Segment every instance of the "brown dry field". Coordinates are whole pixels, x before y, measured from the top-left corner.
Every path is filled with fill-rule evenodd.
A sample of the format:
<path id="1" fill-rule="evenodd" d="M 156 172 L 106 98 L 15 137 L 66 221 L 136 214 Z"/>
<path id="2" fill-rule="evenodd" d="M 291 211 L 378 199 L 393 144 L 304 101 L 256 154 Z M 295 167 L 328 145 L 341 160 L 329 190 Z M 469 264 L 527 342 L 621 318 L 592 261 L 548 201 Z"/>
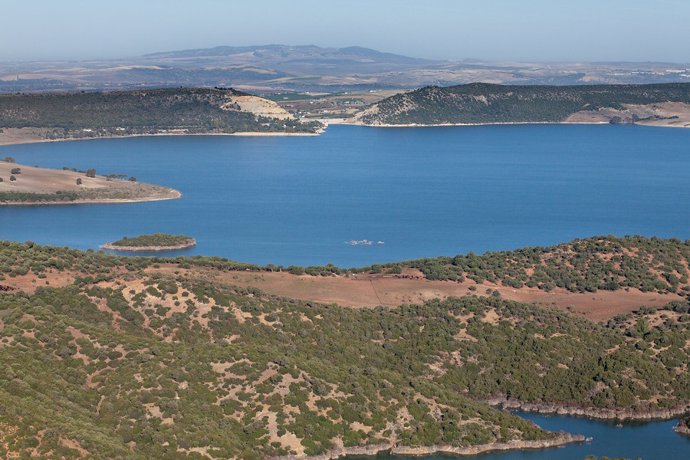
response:
<path id="1" fill-rule="evenodd" d="M 257 288 L 269 294 L 302 300 L 353 308 L 394 307 L 404 304 L 419 303 L 429 300 L 470 295 L 489 296 L 489 290 L 498 290 L 502 298 L 571 312 L 595 321 L 604 322 L 620 314 L 631 312 L 643 306 L 660 307 L 672 301 L 684 300 L 680 295 L 645 292 L 635 289 L 589 293 L 573 293 L 560 288 L 550 292 L 528 287 L 518 289 L 486 283 L 477 285 L 473 282 L 435 281 L 424 279 L 416 270 L 407 270 L 403 276 L 390 275 L 311 276 L 307 275 L 294 275 L 283 272 L 223 271 L 207 268 L 182 269 L 177 264 L 164 264 L 154 268 L 148 268 L 146 272 L 182 276 L 213 281 L 224 285 Z M 39 286 L 63 287 L 72 284 L 76 276 L 84 276 L 75 272 L 48 270 L 45 278 L 40 279 L 31 273 L 2 281 L 3 285 L 9 286 L 23 292 L 32 293 Z M 126 276 L 116 281 L 125 286 L 138 280 L 128 281 Z"/>
<path id="2" fill-rule="evenodd" d="M 86 189 L 98 189 L 120 185 L 120 181 L 108 181 L 103 177 L 87 178 L 84 173 L 62 170 L 40 168 L 0 161 L 0 175 L 4 180 L 0 185 L 0 191 L 7 192 L 46 193 L 54 193 L 58 191 L 78 191 Z M 22 173 L 16 175 L 17 181 L 13 182 L 9 182 L 10 172 L 12 168 L 20 168 Z M 76 178 L 81 178 L 83 182 L 81 186 L 76 185 Z"/>
<path id="3" fill-rule="evenodd" d="M 360 275 L 323 277 L 306 275 L 293 275 L 285 272 L 221 271 L 206 269 L 181 270 L 175 264 L 149 270 L 166 273 L 178 272 L 187 276 L 204 278 L 225 284 L 243 287 L 254 287 L 271 294 L 297 299 L 357 308 L 372 308 L 378 306 L 396 307 L 403 304 L 418 303 L 428 300 L 469 295 L 489 296 L 488 289 L 498 290 L 503 299 L 535 304 L 546 307 L 551 307 L 581 315 L 595 321 L 605 321 L 617 315 L 636 310 L 643 306 L 658 307 L 684 298 L 675 294 L 646 293 L 636 289 L 612 291 L 599 291 L 595 293 L 573 293 L 563 289 L 556 289 L 550 292 L 528 287 L 518 289 L 486 283 L 478 285 L 469 280 L 461 283 L 450 281 L 435 281 L 424 279 L 419 272 L 409 270 L 404 273 L 405 277 L 394 275 Z"/>
<path id="4" fill-rule="evenodd" d="M 103 197 L 89 200 L 78 200 L 70 203 L 81 202 L 111 202 L 146 201 L 179 198 L 181 193 L 165 187 L 123 180 L 111 179 L 101 176 L 90 178 L 83 173 L 65 170 L 41 168 L 0 161 L 0 176 L 3 180 L 0 184 L 0 192 L 12 192 L 50 194 L 58 192 L 83 192 L 87 191 L 98 192 L 104 192 Z M 15 174 L 16 181 L 10 181 L 11 171 L 15 168 L 21 168 L 21 174 Z M 82 179 L 82 185 L 77 185 L 77 178 Z M 112 198 L 116 196 L 121 196 L 124 198 Z"/>
<path id="5" fill-rule="evenodd" d="M 595 111 L 582 111 L 574 114 L 567 118 L 566 122 L 571 123 L 608 123 L 612 118 L 617 116 L 627 123 L 630 123 L 634 115 L 641 118 L 634 123 L 641 125 L 649 126 L 672 127 L 690 127 L 690 104 L 675 102 L 667 102 L 654 104 L 642 105 L 625 104 L 623 110 L 618 110 L 611 108 L 606 108 Z"/>

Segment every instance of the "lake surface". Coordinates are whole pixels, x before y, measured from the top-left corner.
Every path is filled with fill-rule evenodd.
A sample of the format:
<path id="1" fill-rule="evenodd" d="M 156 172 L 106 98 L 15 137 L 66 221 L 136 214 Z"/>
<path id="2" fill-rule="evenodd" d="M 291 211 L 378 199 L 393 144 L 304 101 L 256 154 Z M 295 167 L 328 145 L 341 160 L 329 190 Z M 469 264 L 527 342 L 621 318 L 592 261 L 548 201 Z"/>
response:
<path id="1" fill-rule="evenodd" d="M 690 437 L 682 436 L 672 431 L 675 421 L 656 422 L 633 424 L 628 423 L 618 427 L 615 423 L 594 421 L 582 418 L 518 413 L 546 429 L 554 431 L 564 431 L 583 435 L 593 438 L 592 442 L 574 444 L 552 449 L 490 453 L 465 458 L 484 460 L 584 460 L 586 456 L 591 455 L 630 459 L 657 460 L 686 459 L 690 458 Z M 411 457 L 380 455 L 377 460 L 411 460 L 420 457 Z M 447 460 L 453 457 L 443 456 L 427 456 L 423 460 Z"/>
<path id="2" fill-rule="evenodd" d="M 135 204 L 0 208 L 0 238 L 89 249 L 125 236 L 154 232 L 183 233 L 197 238 L 198 247 L 178 254 L 218 255 L 245 262 L 306 265 L 332 263 L 345 267 L 423 257 L 553 244 L 600 234 L 637 234 L 690 239 L 690 130 L 623 126 L 533 126 L 503 126 L 381 129 L 332 125 L 322 137 L 171 137 L 112 139 L 0 147 L 0 157 L 13 156 L 21 163 L 50 167 L 96 168 L 100 174 L 123 173 L 136 176 L 140 181 L 167 185 L 183 192 L 181 200 Z M 367 239 L 375 244 L 352 246 L 345 241 Z"/>

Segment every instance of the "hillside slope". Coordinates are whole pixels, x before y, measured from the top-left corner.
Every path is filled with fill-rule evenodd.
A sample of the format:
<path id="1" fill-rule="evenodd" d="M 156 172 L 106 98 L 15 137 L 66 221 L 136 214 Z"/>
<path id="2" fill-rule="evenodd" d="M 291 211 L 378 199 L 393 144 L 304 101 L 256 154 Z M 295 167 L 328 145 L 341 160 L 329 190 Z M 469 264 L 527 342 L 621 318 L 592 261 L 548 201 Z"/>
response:
<path id="1" fill-rule="evenodd" d="M 507 123 L 607 122 L 662 123 L 683 126 L 690 125 L 690 83 L 639 85 L 521 86 L 507 86 L 491 84 L 475 83 L 444 88 L 432 86 L 389 97 L 365 109 L 355 117 L 361 123 L 371 125 L 408 125 Z"/>
<path id="2" fill-rule="evenodd" d="M 0 133 L 0 138 L 12 136 L 13 130 L 29 130 L 45 140 L 150 134 L 188 134 L 249 132 L 264 133 L 314 133 L 320 126 L 316 123 L 301 124 L 274 102 L 230 89 L 167 89 L 107 92 L 20 94 L 0 95 L 0 129 L 7 132 Z"/>
<path id="3" fill-rule="evenodd" d="M 191 258 L 166 261 L 15 243 L 0 243 L 0 333 L 0 427 L 0 454 L 105 458 L 262 458 L 290 454 L 305 456 L 362 447 L 368 454 L 384 449 L 417 448 L 416 452 L 451 451 L 501 444 L 516 447 L 570 441 L 487 405 L 488 400 L 547 410 L 563 408 L 599 417 L 670 417 L 687 410 L 690 399 L 690 306 L 679 302 L 663 310 L 644 309 L 601 325 L 566 313 L 494 298 L 464 297 L 393 308 L 353 309 L 270 296 L 256 290 L 192 277 L 195 268 L 215 259 Z M 158 263 L 177 264 L 179 271 L 164 275 L 154 271 Z"/>

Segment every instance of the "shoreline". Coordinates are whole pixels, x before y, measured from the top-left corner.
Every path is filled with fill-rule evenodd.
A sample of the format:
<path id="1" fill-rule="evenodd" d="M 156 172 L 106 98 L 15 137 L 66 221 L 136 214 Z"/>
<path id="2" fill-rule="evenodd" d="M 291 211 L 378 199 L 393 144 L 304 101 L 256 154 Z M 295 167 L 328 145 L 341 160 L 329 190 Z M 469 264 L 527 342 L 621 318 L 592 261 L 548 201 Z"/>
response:
<path id="1" fill-rule="evenodd" d="M 42 143 L 82 141 L 105 139 L 122 139 L 146 137 L 177 137 L 192 136 L 247 137 L 318 137 L 326 131 L 329 125 L 359 126 L 369 128 L 422 128 L 445 127 L 469 127 L 492 126 L 556 125 L 613 125 L 608 122 L 496 122 L 470 123 L 444 123 L 422 124 L 417 123 L 399 124 L 370 124 L 340 120 L 336 121 L 325 119 L 317 119 L 326 126 L 313 133 L 263 132 L 208 133 L 186 133 L 172 132 L 148 134 L 138 134 L 72 138 L 54 139 L 33 138 L 4 140 L 0 133 L 0 148 L 7 146 Z M 655 128 L 680 128 L 689 129 L 689 126 L 662 124 L 622 123 L 617 125 L 625 125 Z"/>
<path id="2" fill-rule="evenodd" d="M 690 126 L 686 126 L 666 124 L 619 123 L 615 124 L 605 121 L 595 122 L 597 121 L 588 122 L 569 122 L 565 121 L 559 122 L 493 122 L 471 123 L 444 123 L 422 124 L 417 123 L 397 124 L 370 124 L 359 122 L 338 121 L 327 124 L 358 126 L 372 128 L 421 128 L 444 127 L 466 127 L 489 126 L 509 126 L 514 125 L 518 126 L 525 125 L 607 125 L 618 126 L 625 125 L 647 127 L 676 128 L 690 128 Z"/>
<path id="3" fill-rule="evenodd" d="M 541 440 L 515 440 L 503 442 L 494 442 L 464 447 L 460 447 L 445 445 L 419 446 L 420 447 L 400 446 L 393 444 L 383 444 L 368 446 L 344 447 L 331 450 L 323 454 L 310 456 L 285 456 L 273 457 L 273 460 L 294 460 L 298 459 L 309 460 L 335 460 L 347 456 L 375 457 L 379 454 L 386 453 L 395 456 L 412 456 L 416 457 L 440 454 L 459 456 L 472 456 L 491 452 L 517 450 L 534 450 L 558 447 L 569 444 L 587 442 L 589 439 L 582 435 L 574 435 L 560 432 L 554 438 Z"/>
<path id="4" fill-rule="evenodd" d="M 121 139 L 145 137 L 168 137 L 191 136 L 254 137 L 313 137 L 321 135 L 324 132 L 324 128 L 316 132 L 312 133 L 262 132 L 246 132 L 224 133 L 188 133 L 172 132 L 148 134 L 115 135 L 107 136 L 81 137 L 54 139 L 33 138 L 4 140 L 2 134 L 0 134 L 0 148 L 6 146 L 42 143 L 81 141 L 97 140 L 102 139 Z"/>
<path id="5" fill-rule="evenodd" d="M 196 246 L 197 242 L 193 237 L 189 241 L 173 246 L 116 246 L 109 242 L 100 246 L 100 249 L 102 249 L 120 252 L 151 252 L 170 251 L 187 249 Z"/>
<path id="6" fill-rule="evenodd" d="M 588 408 L 545 403 L 528 403 L 500 398 L 485 400 L 490 406 L 506 410 L 516 410 L 547 415 L 558 415 L 579 417 L 603 421 L 639 422 L 661 420 L 671 420 L 685 415 L 690 413 L 690 404 L 668 408 L 646 409 L 618 409 L 596 408 Z"/>
<path id="7" fill-rule="evenodd" d="M 171 188 L 171 196 L 163 197 L 145 197 L 137 198 L 109 199 L 105 198 L 101 199 L 79 199 L 71 201 L 28 201 L 22 202 L 18 201 L 14 202 L 4 202 L 0 201 L 0 207 L 7 206 L 50 206 L 73 205 L 109 204 L 123 204 L 134 203 L 153 202 L 179 199 L 182 197 L 182 193 Z"/>

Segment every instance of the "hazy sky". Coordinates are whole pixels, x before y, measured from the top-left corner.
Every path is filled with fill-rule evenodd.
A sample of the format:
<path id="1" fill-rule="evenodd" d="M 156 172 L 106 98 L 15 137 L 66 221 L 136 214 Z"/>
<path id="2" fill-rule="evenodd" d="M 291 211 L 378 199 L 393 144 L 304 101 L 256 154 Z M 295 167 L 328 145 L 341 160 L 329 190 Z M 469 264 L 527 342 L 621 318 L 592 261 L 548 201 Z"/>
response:
<path id="1" fill-rule="evenodd" d="M 690 62 L 690 0 L 187 0 L 0 0 L 0 60 L 82 59 L 132 56 L 150 52 L 229 45 L 270 44 L 310 44 L 339 47 L 357 45 L 419 57 L 447 59 L 477 58 L 491 60 L 581 61 L 614 60 Z"/>

